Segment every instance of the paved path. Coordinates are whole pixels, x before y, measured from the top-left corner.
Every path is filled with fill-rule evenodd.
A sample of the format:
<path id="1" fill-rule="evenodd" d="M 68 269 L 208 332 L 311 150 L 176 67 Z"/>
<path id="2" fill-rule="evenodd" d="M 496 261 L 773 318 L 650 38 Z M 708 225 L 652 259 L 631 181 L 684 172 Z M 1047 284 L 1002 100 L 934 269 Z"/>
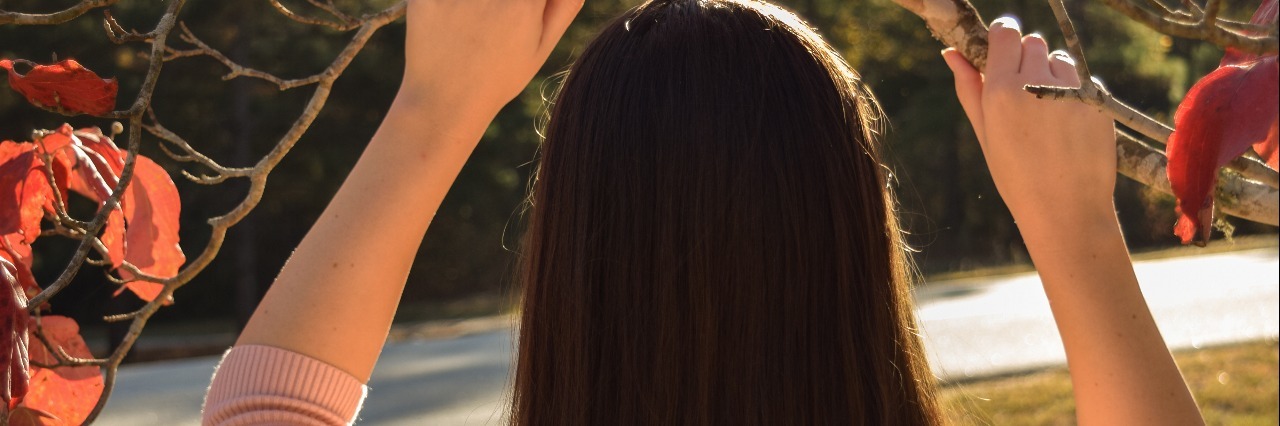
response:
<path id="1" fill-rule="evenodd" d="M 917 294 L 923 333 L 935 371 L 946 380 L 964 380 L 1025 371 L 1063 364 L 1065 360 L 1046 300 L 1034 273 L 935 283 Z M 1267 249 L 1139 262 L 1136 268 L 1145 294 L 1168 344 L 1177 350 L 1251 340 L 1278 338 L 1280 331 L 1280 251 Z M 472 424 L 501 424 L 501 412 L 509 385 L 507 376 L 512 345 L 510 331 L 502 330 L 452 339 L 402 342 L 387 346 L 371 382 L 371 391 L 359 423 L 371 425 Z M 215 357 L 122 367 L 117 389 L 98 425 L 175 425 L 198 424 L 198 409 L 216 361 Z"/>

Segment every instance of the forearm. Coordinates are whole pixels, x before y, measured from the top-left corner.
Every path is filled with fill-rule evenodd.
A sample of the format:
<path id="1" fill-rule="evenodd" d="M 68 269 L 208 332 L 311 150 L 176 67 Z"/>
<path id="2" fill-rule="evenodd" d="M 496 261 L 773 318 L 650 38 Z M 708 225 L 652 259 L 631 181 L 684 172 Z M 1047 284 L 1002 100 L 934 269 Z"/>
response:
<path id="1" fill-rule="evenodd" d="M 284 267 L 237 341 L 237 345 L 266 345 L 294 351 L 328 363 L 366 382 L 384 343 L 409 270 L 430 221 L 492 116 L 487 112 L 459 111 L 444 102 L 420 101 L 418 97 L 399 96 L 350 175 Z"/>
<path id="2" fill-rule="evenodd" d="M 1080 424 L 1153 425 L 1202 424 L 1200 414 L 1158 330 L 1140 290 L 1114 212 L 1108 207 L 1095 213 L 1055 220 L 1045 215 L 1033 215 L 1032 219 L 1019 221 L 1028 248 L 1042 279 L 1067 354 Z"/>

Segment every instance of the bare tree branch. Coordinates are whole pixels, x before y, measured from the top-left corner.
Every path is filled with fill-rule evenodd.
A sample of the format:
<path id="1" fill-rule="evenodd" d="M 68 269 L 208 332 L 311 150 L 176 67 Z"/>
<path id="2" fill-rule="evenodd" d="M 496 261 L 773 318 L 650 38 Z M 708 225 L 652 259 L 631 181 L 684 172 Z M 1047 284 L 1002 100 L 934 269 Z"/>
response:
<path id="1" fill-rule="evenodd" d="M 988 30 L 984 20 L 968 0 L 892 0 L 897 4 L 924 19 L 933 36 L 945 45 L 956 49 L 979 70 L 984 69 L 987 57 L 988 41 Z"/>
<path id="2" fill-rule="evenodd" d="M 234 177 L 247 177 L 252 173 L 253 169 L 243 168 L 231 168 L 225 167 L 196 150 L 184 139 L 161 125 L 155 117 L 154 112 L 149 109 L 148 114 L 151 119 L 151 124 L 144 125 L 145 130 L 164 141 L 181 149 L 186 154 L 177 154 L 173 152 L 163 143 L 159 144 L 162 150 L 173 159 L 183 162 L 193 162 L 198 163 L 213 171 L 214 175 L 197 177 L 184 170 L 183 175 L 196 183 L 205 184 L 215 184 Z"/>
<path id="3" fill-rule="evenodd" d="M 154 36 L 150 33 L 139 33 L 133 30 L 125 30 L 114 18 L 109 10 L 103 10 L 104 15 L 103 26 L 110 40 L 116 44 L 122 44 L 128 42 L 149 42 L 153 40 Z"/>
<path id="4" fill-rule="evenodd" d="M 987 30 L 979 14 L 968 0 L 893 0 L 898 4 L 921 17 L 936 37 L 946 45 L 955 48 L 980 70 L 985 67 Z M 1219 209 L 1226 214 L 1274 225 L 1280 215 L 1280 205 L 1266 195 L 1275 191 L 1275 183 L 1280 182 L 1276 172 L 1259 163 L 1256 159 L 1242 157 L 1227 165 L 1233 171 L 1220 173 L 1218 189 L 1233 192 L 1217 194 Z M 1155 140 L 1166 142 L 1172 129 L 1112 97 L 1101 90 L 1090 94 L 1079 89 L 1036 86 L 1028 86 L 1027 90 L 1040 96 L 1061 99 L 1069 98 L 1100 106 L 1102 110 L 1121 123 Z M 1161 168 L 1158 175 L 1147 174 L 1147 169 L 1137 170 L 1138 165 L 1149 164 L 1156 160 L 1147 158 L 1152 154 L 1158 156 L 1160 164 L 1167 164 L 1167 159 L 1160 150 L 1147 146 L 1150 150 L 1123 149 L 1128 137 L 1118 132 L 1117 141 L 1120 156 L 1141 154 L 1142 158 L 1123 158 L 1117 163 L 1120 173 L 1138 180 L 1153 187 L 1165 188 L 1169 186 L 1166 172 Z M 1257 199 L 1240 198 L 1241 195 L 1261 195 Z"/>
<path id="5" fill-rule="evenodd" d="M 106 363 L 107 359 L 84 358 L 80 358 L 69 355 L 63 348 L 50 342 L 44 333 L 40 316 L 36 316 L 35 326 L 32 330 L 32 335 L 36 338 L 55 361 L 53 364 L 41 363 L 31 359 L 31 364 L 43 368 L 50 369 L 62 367 L 100 366 Z"/>
<path id="6" fill-rule="evenodd" d="M 1084 94 L 1082 90 L 1074 88 L 1029 85 L 1024 89 L 1040 98 L 1058 100 L 1076 100 L 1100 107 L 1120 123 L 1155 141 L 1166 145 L 1173 129 L 1117 100 L 1108 93 L 1092 97 Z M 1280 187 L 1280 173 L 1253 157 L 1241 156 L 1228 163 L 1226 167 L 1236 171 L 1243 177 L 1274 188 Z"/>
<path id="7" fill-rule="evenodd" d="M 120 364 L 140 335 L 150 317 L 172 298 L 172 293 L 202 271 L 219 252 L 228 229 L 244 218 L 261 200 L 269 174 L 300 139 L 324 107 L 334 83 L 376 31 L 404 15 L 406 4 L 402 1 L 382 11 L 355 19 L 339 10 L 331 0 L 307 0 L 339 22 L 314 20 L 296 15 L 275 0 L 269 0 L 285 16 L 304 23 L 328 26 L 340 30 L 358 30 L 345 47 L 323 71 L 310 77 L 285 80 L 269 73 L 240 65 L 199 39 L 184 25 L 179 25 L 178 16 L 186 0 L 170 0 L 165 11 L 152 31 L 144 33 L 124 29 L 109 13 L 105 13 L 103 28 L 114 43 L 138 42 L 149 43 L 148 68 L 136 98 L 128 109 L 109 112 L 98 117 L 126 120 L 128 124 L 127 152 L 118 182 L 90 221 L 82 223 L 66 214 L 65 201 L 58 192 L 54 211 L 48 215 L 55 229 L 42 231 L 42 235 L 58 235 L 80 240 L 61 276 L 31 299 L 30 309 L 38 315 L 38 308 L 67 286 L 85 262 L 111 266 L 109 250 L 98 237 L 110 213 L 117 208 L 132 178 L 143 129 L 161 140 L 160 147 L 174 160 L 201 164 L 213 174 L 197 177 L 185 171 L 184 175 L 198 183 L 215 184 L 230 178 L 248 178 L 250 190 L 241 203 L 224 215 L 208 219 L 212 233 L 203 251 L 172 277 L 160 277 L 149 274 L 128 262 L 123 262 L 115 269 L 131 281 L 144 281 L 162 285 L 161 293 L 136 312 L 106 317 L 108 321 L 132 321 L 124 339 L 108 357 L 101 359 L 81 359 L 73 357 L 41 337 L 57 362 L 41 366 L 52 368 L 63 366 L 100 366 L 104 375 L 104 387 L 96 405 L 85 420 L 88 425 L 99 415 L 111 395 Z M 276 146 L 252 167 L 240 168 L 226 167 L 195 149 L 189 142 L 159 123 L 152 108 L 152 96 L 165 61 L 194 56 L 208 56 L 220 62 L 230 70 L 223 80 L 250 76 L 275 84 L 281 91 L 315 84 L 310 100 L 288 131 L 277 141 Z M 109 6 L 119 0 L 86 0 L 64 11 L 45 15 L 32 15 L 0 12 L 0 23 L 55 24 L 67 21 L 94 8 Z M 183 50 L 175 49 L 166 44 L 175 27 L 182 29 L 178 37 L 193 47 Z M 116 122 L 112 129 L 112 138 L 125 131 L 123 126 Z M 58 187 L 52 170 L 46 170 L 51 186 Z M 88 257 L 90 249 L 102 256 L 104 260 L 95 260 Z M 106 271 L 108 279 L 119 284 L 126 282 Z M 52 157 L 45 155 L 45 165 L 50 168 Z"/>
<path id="8" fill-rule="evenodd" d="M 277 0 L 269 0 L 270 4 L 280 13 L 288 18 L 298 22 L 311 25 L 326 26 L 336 30 L 345 32 L 360 26 L 360 22 L 349 17 L 336 9 L 331 3 L 327 4 L 322 4 L 313 0 L 308 0 L 313 4 L 342 21 L 343 22 L 336 22 L 299 15 L 289 9 Z"/>
<path id="9" fill-rule="evenodd" d="M 1129 0 L 1103 0 L 1108 6 L 1132 19 L 1166 35 L 1207 41 L 1223 48 L 1233 47 L 1242 51 L 1261 55 L 1277 53 L 1280 49 L 1274 30 L 1258 33 L 1266 35 L 1250 35 L 1238 30 L 1234 31 L 1218 24 L 1215 11 L 1210 11 L 1208 6 L 1196 23 L 1189 23 L 1173 14 L 1162 14 L 1145 9 Z"/>
<path id="10" fill-rule="evenodd" d="M 115 4 L 120 0 L 83 0 L 78 3 L 66 9 L 56 12 L 44 14 L 32 14 L 4 11 L 0 11 L 0 25 L 10 24 L 23 25 L 54 25 L 63 23 L 76 18 L 93 9 L 105 7 Z"/>
<path id="11" fill-rule="evenodd" d="M 318 0 L 307 0 L 308 2 L 316 7 L 321 9 L 328 13 L 340 21 L 348 23 L 357 22 L 357 20 L 346 14 L 336 7 L 332 0 L 326 0 L 322 1 Z"/>
<path id="12" fill-rule="evenodd" d="M 239 65 L 217 50 L 209 46 L 194 35 L 184 24 L 179 24 L 182 32 L 180 36 L 182 40 L 194 46 L 194 48 L 185 50 L 167 49 L 165 61 L 184 57 L 203 56 L 208 56 L 220 62 L 230 70 L 227 74 L 223 76 L 223 80 L 230 80 L 242 76 L 260 79 L 277 85 L 281 91 L 307 85 L 318 83 L 325 77 L 324 73 L 314 75 L 304 78 L 286 80 L 269 73 Z"/>
<path id="13" fill-rule="evenodd" d="M 1060 99 L 1071 98 L 1100 107 L 1119 122 L 1137 131 L 1147 137 L 1166 144 L 1174 129 L 1146 115 L 1119 101 L 1093 79 L 1088 69 L 1082 45 L 1066 10 L 1062 0 L 1048 0 L 1063 34 L 1071 56 L 1077 65 L 1076 69 L 1082 85 L 1080 89 L 1043 86 L 1028 86 L 1024 88 L 1040 98 Z M 1280 173 L 1255 159 L 1241 156 L 1229 163 L 1228 167 L 1238 172 L 1244 177 L 1267 185 L 1273 188 L 1280 186 Z M 1203 19 L 1208 21 L 1215 20 L 1221 5 L 1220 0 L 1209 0 L 1203 13 Z"/>
<path id="14" fill-rule="evenodd" d="M 137 311 L 105 318 L 110 321 L 132 321 L 123 340 L 102 366 L 104 371 L 103 395 L 85 423 L 92 422 L 104 406 L 114 386 L 118 367 L 141 333 L 150 317 L 171 298 L 173 292 L 188 282 L 208 265 L 220 250 L 228 229 L 244 218 L 261 200 L 269 174 L 303 135 L 323 108 L 333 84 L 377 30 L 404 15 L 405 3 L 400 2 L 383 11 L 361 18 L 356 34 L 325 70 L 315 76 L 305 79 L 287 80 L 234 64 L 224 55 L 200 41 L 183 26 L 181 37 L 196 48 L 186 51 L 175 51 L 165 45 L 165 37 L 175 26 L 177 12 L 183 0 L 174 0 L 176 5 L 172 4 L 153 34 L 150 72 L 157 72 L 164 61 L 187 56 L 211 56 L 233 70 L 229 78 L 241 76 L 258 78 L 274 83 L 283 90 L 310 84 L 317 85 L 310 100 L 290 129 L 283 135 L 274 148 L 252 167 L 241 169 L 224 167 L 196 150 L 184 139 L 160 125 L 153 115 L 150 123 L 144 126 L 141 121 L 143 113 L 150 111 L 150 94 L 154 87 L 144 86 L 135 105 L 127 111 L 112 113 L 130 118 L 130 162 L 136 150 L 135 144 L 139 131 L 144 129 L 184 152 L 180 155 L 165 148 L 176 160 L 195 162 L 211 169 L 216 175 L 208 178 L 210 184 L 234 177 L 249 178 L 250 190 L 240 204 L 224 215 L 209 219 L 211 233 L 209 241 L 200 255 L 190 261 L 175 276 L 167 278 L 152 276 L 126 262 L 119 267 L 135 279 L 164 285 L 157 297 Z"/>
<path id="15" fill-rule="evenodd" d="M 1280 205 L 1280 189 L 1258 184 L 1243 178 L 1235 170 L 1223 169 L 1218 175 L 1215 197 L 1215 207 L 1225 214 L 1257 222 L 1275 226 L 1280 225 L 1280 219 L 1277 215 L 1277 205 Z M 1121 174 L 1167 194 L 1173 194 L 1166 172 L 1168 160 L 1162 151 L 1143 142 L 1124 132 L 1117 132 L 1117 153 L 1118 167 Z"/>

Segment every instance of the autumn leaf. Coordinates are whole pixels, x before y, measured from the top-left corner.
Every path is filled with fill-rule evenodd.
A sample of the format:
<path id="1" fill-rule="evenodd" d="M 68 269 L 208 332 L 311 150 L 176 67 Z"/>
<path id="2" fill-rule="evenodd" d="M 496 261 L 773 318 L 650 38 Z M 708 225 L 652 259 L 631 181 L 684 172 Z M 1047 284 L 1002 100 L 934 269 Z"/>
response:
<path id="1" fill-rule="evenodd" d="M 0 398 L 12 409 L 28 394 L 29 373 L 27 328 L 29 319 L 27 311 L 27 299 L 14 274 L 16 267 L 0 257 L 0 295 L 0 349 Z"/>
<path id="2" fill-rule="evenodd" d="M 1276 55 L 1260 56 L 1244 54 L 1233 49 L 1227 52 L 1219 68 L 1204 77 L 1193 86 L 1179 106 L 1174 118 L 1175 130 L 1170 137 L 1166 152 L 1169 158 L 1167 173 L 1177 201 L 1178 220 L 1174 230 L 1184 244 L 1193 243 L 1203 246 L 1207 243 L 1213 220 L 1213 196 L 1218 169 L 1251 148 L 1261 155 L 1270 167 L 1277 168 L 1277 127 L 1280 122 L 1280 72 Z M 1277 23 L 1277 0 L 1266 0 L 1254 15 L 1254 23 Z"/>
<path id="3" fill-rule="evenodd" d="M 106 114 L 114 108 L 118 89 L 118 82 L 114 79 L 102 79 L 94 72 L 85 68 L 73 59 L 67 59 L 52 65 L 38 65 L 22 60 L 15 61 L 4 59 L 0 61 L 0 67 L 8 71 L 8 80 L 11 88 L 24 96 L 33 104 L 68 115 L 84 113 L 95 115 Z M 25 75 L 21 74 L 14 68 L 15 62 L 30 64 L 31 68 Z"/>
<path id="4" fill-rule="evenodd" d="M 17 407 L 10 412 L 9 421 L 9 426 L 35 426 L 56 425 L 61 424 L 59 419 L 51 413 L 26 407 Z"/>
<path id="5" fill-rule="evenodd" d="M 126 261 L 149 275 L 167 278 L 175 275 L 186 259 L 179 245 L 178 233 L 181 204 L 176 187 L 165 170 L 149 158 L 139 155 L 135 162 L 133 178 L 120 201 L 120 208 L 110 214 L 101 240 L 108 249 L 111 263 L 117 268 Z M 67 188 L 102 204 L 117 184 L 124 165 L 126 152 L 117 147 L 109 137 L 96 128 L 73 130 L 67 124 L 57 130 L 41 138 L 39 142 L 46 151 L 54 154 L 62 166 L 72 171 L 67 179 Z M 128 271 L 118 270 L 122 278 L 129 282 L 125 286 L 144 300 L 154 300 L 163 288 L 160 284 L 137 280 Z"/>
<path id="6" fill-rule="evenodd" d="M 53 190 L 49 185 L 42 161 L 37 157 L 34 144 L 5 141 L 0 143 L 0 256 L 17 266 L 16 275 L 25 290 L 39 290 L 30 272 L 31 262 L 31 244 L 40 235 L 40 223 L 45 211 L 52 211 Z"/>
<path id="7" fill-rule="evenodd" d="M 100 397 L 104 383 L 102 375 L 97 366 L 61 367 L 51 369 L 38 367 L 34 363 L 49 365 L 57 363 L 57 359 L 34 336 L 30 338 L 30 358 L 33 364 L 30 368 L 30 390 L 20 406 L 41 412 L 56 418 L 56 422 L 39 424 L 55 424 L 78 425 L 84 421 Z M 61 348 L 68 355 L 79 358 L 93 358 L 79 331 L 78 324 L 70 318 L 59 316 L 45 316 L 40 318 L 40 330 L 51 345 Z"/>

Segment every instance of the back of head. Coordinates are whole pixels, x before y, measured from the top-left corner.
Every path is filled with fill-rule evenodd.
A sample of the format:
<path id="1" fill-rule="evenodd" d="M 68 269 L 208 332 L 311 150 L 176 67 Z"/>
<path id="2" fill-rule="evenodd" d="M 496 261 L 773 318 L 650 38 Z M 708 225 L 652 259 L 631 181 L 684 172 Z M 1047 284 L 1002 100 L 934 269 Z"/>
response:
<path id="1" fill-rule="evenodd" d="M 676 0 L 646 2 L 604 28 L 569 72 L 551 112 L 532 195 L 533 207 L 522 255 L 524 298 L 512 422 L 523 425 L 671 424 L 931 424 L 939 422 L 931 377 L 917 336 L 907 288 L 906 263 L 892 211 L 893 201 L 869 126 L 876 107 L 846 63 L 797 17 L 775 6 L 747 0 Z"/>

